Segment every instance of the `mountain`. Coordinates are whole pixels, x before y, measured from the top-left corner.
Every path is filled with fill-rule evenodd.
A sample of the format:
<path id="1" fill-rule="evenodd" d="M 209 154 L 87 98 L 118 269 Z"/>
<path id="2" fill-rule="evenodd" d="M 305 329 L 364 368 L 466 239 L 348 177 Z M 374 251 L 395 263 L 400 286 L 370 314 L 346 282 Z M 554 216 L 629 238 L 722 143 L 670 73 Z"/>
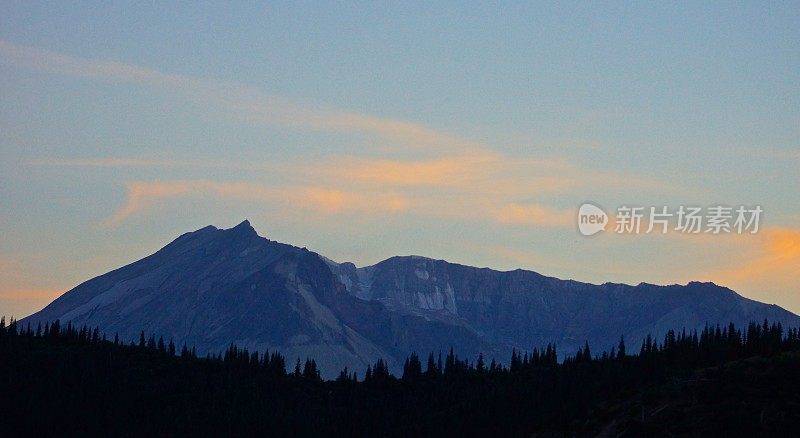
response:
<path id="1" fill-rule="evenodd" d="M 696 329 L 710 323 L 742 325 L 765 318 L 785 325 L 800 326 L 799 316 L 778 307 L 747 299 L 726 288 L 709 283 L 665 286 L 611 284 L 596 285 L 547 277 L 524 269 L 506 272 L 467 266 L 417 256 L 393 257 L 372 266 L 357 268 L 353 263 L 337 263 L 311 251 L 260 237 L 247 220 L 228 230 L 210 226 L 183 235 L 148 257 L 80 284 L 22 322 L 34 325 L 58 319 L 63 323 L 95 326 L 126 341 L 137 340 L 142 331 L 173 339 L 177 345 L 195 346 L 200 354 L 221 352 L 232 343 L 251 350 L 281 351 L 291 364 L 297 359 L 316 358 L 324 377 L 333 377 L 345 366 L 362 374 L 367 365 L 382 357 L 395 372 L 411 350 L 421 354 L 452 349 L 461 356 L 474 357 L 479 353 L 504 361 L 514 348 L 525 352 L 555 341 L 561 353 L 572 353 L 587 340 L 596 351 L 612 347 L 623 334 L 633 352 L 648 333 L 659 337 L 672 328 Z"/>

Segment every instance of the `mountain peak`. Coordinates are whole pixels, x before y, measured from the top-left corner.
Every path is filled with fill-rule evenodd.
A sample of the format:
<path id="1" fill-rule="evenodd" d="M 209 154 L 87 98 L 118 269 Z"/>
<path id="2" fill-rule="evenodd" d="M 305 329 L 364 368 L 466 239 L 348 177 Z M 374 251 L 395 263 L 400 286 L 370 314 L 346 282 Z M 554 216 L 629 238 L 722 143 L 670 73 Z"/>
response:
<path id="1" fill-rule="evenodd" d="M 182 235 L 157 253 L 93 279 L 74 288 L 21 323 L 35 325 L 57 320 L 77 326 L 98 326 L 107 333 L 117 333 L 126 342 L 138 339 L 143 329 L 181 344 L 194 345 L 199 352 L 218 354 L 234 342 L 251 351 L 267 348 L 286 354 L 289 363 L 315 356 L 324 376 L 334 378 L 343 367 L 363 369 L 380 357 L 388 361 L 395 372 L 410 353 L 453 349 L 461 356 L 507 357 L 530 346 L 557 343 L 562 351 L 575 351 L 587 342 L 601 350 L 616 345 L 621 335 L 635 344 L 649 334 L 661 338 L 668 327 L 703 330 L 704 324 L 745 324 L 766 319 L 788 326 L 798 326 L 800 317 L 780 308 L 746 299 L 729 290 L 702 283 L 671 287 L 607 285 L 599 286 L 550 278 L 528 271 L 499 271 L 449 263 L 417 256 L 393 257 L 370 267 L 356 268 L 354 264 L 334 262 L 300 248 L 259 237 L 248 220 L 225 230 L 211 226 Z"/>
<path id="2" fill-rule="evenodd" d="M 252 234 L 257 236 L 257 233 L 250 223 L 246 218 L 245 220 L 229 230 L 238 234 Z"/>
<path id="3" fill-rule="evenodd" d="M 252 227 L 248 219 L 247 218 L 233 228 L 252 228 Z"/>

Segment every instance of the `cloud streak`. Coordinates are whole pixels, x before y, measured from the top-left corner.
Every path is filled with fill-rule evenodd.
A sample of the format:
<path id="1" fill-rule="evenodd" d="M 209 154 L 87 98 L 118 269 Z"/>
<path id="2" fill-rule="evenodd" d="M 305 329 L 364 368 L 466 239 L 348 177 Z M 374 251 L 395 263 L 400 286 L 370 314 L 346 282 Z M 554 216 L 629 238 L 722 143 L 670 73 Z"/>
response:
<path id="1" fill-rule="evenodd" d="M 685 237 L 685 242 L 695 243 L 694 251 L 705 255 L 704 259 L 713 259 L 720 254 L 724 254 L 714 266 L 710 266 L 701 272 L 687 272 L 686 279 L 700 279 L 714 282 L 747 294 L 751 298 L 768 302 L 778 302 L 794 311 L 800 308 L 800 233 L 800 228 L 767 226 L 755 234 L 735 234 L 711 236 L 707 235 L 693 235 Z"/>
<path id="2" fill-rule="evenodd" d="M 447 195 L 435 193 L 410 193 L 399 190 L 389 190 L 384 188 L 362 189 L 333 188 L 321 185 L 299 186 L 282 186 L 248 182 L 223 182 L 208 180 L 178 180 L 174 181 L 138 181 L 127 183 L 125 201 L 114 214 L 102 223 L 107 226 L 115 226 L 145 212 L 166 206 L 166 202 L 190 198 L 215 199 L 221 201 L 232 200 L 250 204 L 259 208 L 277 208 L 282 214 L 305 220 L 330 216 L 345 216 L 363 219 L 381 219 L 399 214 L 407 214 L 419 217 L 455 220 L 474 220 L 510 225 L 557 227 L 572 227 L 573 212 L 535 203 L 521 204 L 485 197 L 476 197 L 467 192 L 458 191 Z"/>
<path id="3" fill-rule="evenodd" d="M 135 182 L 128 184 L 126 202 L 106 223 L 118 224 L 165 198 L 173 199 L 201 194 L 230 199 L 283 199 L 293 196 L 324 212 L 352 210 L 389 213 L 406 210 L 425 216 L 435 215 L 453 218 L 482 218 L 505 224 L 554 226 L 566 222 L 566 213 L 545 205 L 535 198 L 590 187 L 673 191 L 676 187 L 646 178 L 580 169 L 565 160 L 518 157 L 494 151 L 480 143 L 417 123 L 316 105 L 303 104 L 264 93 L 249 86 L 162 72 L 154 69 L 116 61 L 92 59 L 23 46 L 0 40 L 0 62 L 45 72 L 108 82 L 140 85 L 178 92 L 187 98 L 209 101 L 236 117 L 255 123 L 372 137 L 419 152 L 414 159 L 337 155 L 334 151 L 327 157 L 302 157 L 284 162 L 207 160 L 166 158 L 116 157 L 33 161 L 37 166 L 214 169 L 251 170 L 302 180 L 293 189 L 260 182 L 181 181 L 169 183 Z M 364 206 L 369 202 L 378 206 L 373 210 Z"/>
<path id="4" fill-rule="evenodd" d="M 449 149 L 476 148 L 481 146 L 463 138 L 433 129 L 422 124 L 389 118 L 384 118 L 328 107 L 306 105 L 268 94 L 249 86 L 162 72 L 145 67 L 115 61 L 84 58 L 15 44 L 0 39 L 0 62 L 45 72 L 108 82 L 135 84 L 161 88 L 182 93 L 190 98 L 210 100 L 242 119 L 261 124 L 278 125 L 316 130 L 326 132 L 357 133 L 399 142 L 407 146 Z"/>
<path id="5" fill-rule="evenodd" d="M 748 260 L 739 266 L 723 270 L 714 275 L 730 283 L 741 283 L 766 282 L 770 280 L 778 280 L 788 274 L 795 282 L 795 288 L 800 281 L 800 242 L 800 229 L 775 227 L 764 229 L 758 239 L 754 241 L 755 245 L 748 250 Z M 743 239 L 739 239 L 741 243 Z"/>
<path id="6" fill-rule="evenodd" d="M 428 159 L 406 160 L 341 156 L 284 162 L 260 162 L 120 158 L 39 161 L 32 164 L 43 166 L 118 168 L 150 168 L 231 169 L 256 171 L 250 176 L 260 180 L 227 182 L 205 179 L 166 181 L 134 181 L 126 184 L 127 193 L 124 205 L 105 221 L 105 225 L 116 225 L 164 200 L 203 196 L 247 202 L 255 201 L 284 202 L 286 211 L 311 210 L 326 214 L 358 212 L 367 217 L 404 212 L 420 217 L 454 220 L 476 220 L 519 226 L 572 227 L 573 211 L 545 204 L 539 199 L 586 190 L 600 186 L 618 190 L 629 188 L 671 191 L 672 187 L 652 181 L 621 175 L 614 178 L 607 174 L 587 171 L 558 160 L 539 160 L 518 158 L 494 152 L 470 152 Z M 270 180 L 284 181 L 278 185 Z"/>
<path id="7" fill-rule="evenodd" d="M 198 170 L 199 178 L 162 181 L 133 180 L 125 184 L 126 194 L 123 203 L 104 223 L 113 226 L 150 211 L 165 207 L 167 201 L 195 198 L 278 206 L 281 213 L 303 219 L 336 216 L 382 219 L 399 214 L 438 219 L 478 221 L 518 227 L 573 228 L 573 211 L 547 204 L 544 198 L 601 187 L 606 190 L 640 190 L 671 192 L 682 189 L 650 178 L 584 169 L 562 159 L 535 159 L 497 152 L 481 143 L 413 122 L 358 113 L 337 108 L 302 103 L 267 94 L 246 85 L 191 77 L 115 61 L 83 58 L 0 41 L 0 62 L 45 72 L 106 82 L 137 85 L 179 93 L 183 98 L 209 103 L 236 118 L 256 124 L 361 136 L 402 147 L 401 152 L 415 151 L 413 160 L 367 155 L 346 157 L 333 151 L 326 157 L 301 156 L 281 162 L 167 158 L 109 157 L 33 161 L 36 166 L 146 169 L 153 168 Z M 252 171 L 257 181 L 212 181 L 202 171 L 208 169 L 226 169 Z M 281 183 L 270 182 L 278 175 Z"/>
<path id="8" fill-rule="evenodd" d="M 345 213 L 356 213 L 360 214 L 371 213 L 397 213 L 406 209 L 410 202 L 401 194 L 377 194 L 372 196 L 321 187 L 307 186 L 275 186 L 246 182 L 222 182 L 206 180 L 183 180 L 163 182 L 131 182 L 126 185 L 127 194 L 124 204 L 109 218 L 103 223 L 107 225 L 116 225 L 167 200 L 194 196 L 211 197 L 221 199 L 234 199 L 242 201 L 280 203 L 283 207 L 299 212 L 310 211 L 316 214 L 327 215 Z"/>

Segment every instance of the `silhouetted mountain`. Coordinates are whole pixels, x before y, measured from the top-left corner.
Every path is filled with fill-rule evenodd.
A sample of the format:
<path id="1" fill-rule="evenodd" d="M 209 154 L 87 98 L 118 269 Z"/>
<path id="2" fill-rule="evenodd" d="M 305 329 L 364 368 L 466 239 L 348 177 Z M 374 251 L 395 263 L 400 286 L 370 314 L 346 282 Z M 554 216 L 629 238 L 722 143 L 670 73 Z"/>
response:
<path id="1" fill-rule="evenodd" d="M 90 280 L 65 293 L 41 311 L 23 320 L 22 324 L 54 321 L 99 327 L 110 335 L 117 333 L 125 342 L 139 338 L 141 331 L 159 334 L 178 343 L 196 347 L 199 354 L 222 352 L 231 342 L 250 350 L 282 352 L 291 365 L 297 358 L 315 357 L 324 377 L 334 377 L 343 367 L 359 371 L 382 356 L 393 371 L 399 372 L 402 360 L 412 351 L 422 352 L 454 350 L 463 357 L 476 357 L 479 352 L 499 360 L 509 357 L 513 348 L 525 352 L 555 341 L 560 351 L 572 353 L 587 341 L 599 350 L 611 348 L 622 334 L 635 349 L 647 333 L 660 337 L 670 328 L 700 329 L 705 323 L 742 324 L 765 318 L 789 326 L 800 325 L 798 316 L 779 307 L 746 299 L 729 289 L 709 283 L 667 286 L 610 284 L 597 285 L 561 280 L 522 270 L 503 272 L 414 256 L 393 257 L 370 267 L 358 268 L 351 263 L 337 263 L 308 250 L 261 238 L 247 221 L 225 231 L 211 226 L 183 235 L 149 257 Z"/>

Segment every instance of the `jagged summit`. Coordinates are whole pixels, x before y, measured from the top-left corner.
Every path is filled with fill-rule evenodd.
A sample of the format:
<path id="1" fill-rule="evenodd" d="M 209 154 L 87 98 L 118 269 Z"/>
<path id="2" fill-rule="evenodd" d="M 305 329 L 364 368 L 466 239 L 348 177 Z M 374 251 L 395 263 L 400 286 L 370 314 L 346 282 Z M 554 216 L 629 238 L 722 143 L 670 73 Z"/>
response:
<path id="1" fill-rule="evenodd" d="M 241 233 L 245 232 L 254 234 L 258 235 L 256 231 L 252 226 L 248 219 L 246 219 L 234 227 L 231 228 L 230 231 L 241 232 Z"/>
<path id="2" fill-rule="evenodd" d="M 252 240 L 253 239 L 262 239 L 255 230 L 252 226 L 248 220 L 244 220 L 244 221 L 233 227 L 222 231 L 226 235 L 231 235 L 237 237 L 235 238 Z"/>
<path id="3" fill-rule="evenodd" d="M 453 349 L 463 357 L 474 357 L 480 352 L 500 360 L 510 357 L 511 350 L 527 351 L 554 341 L 562 352 L 573 352 L 586 341 L 599 350 L 615 346 L 622 334 L 635 346 L 648 333 L 658 336 L 672 328 L 702 328 L 706 324 L 740 324 L 767 319 L 789 326 L 800 326 L 800 317 L 777 306 L 754 302 L 715 284 L 693 282 L 686 285 L 657 286 L 644 283 L 635 286 L 609 283 L 596 285 L 547 277 L 528 270 L 501 271 L 468 266 L 417 256 L 393 257 L 371 266 L 357 268 L 353 263 L 336 263 L 308 250 L 260 237 L 247 219 L 229 230 L 209 226 L 183 235 L 150 256 L 80 284 L 25 320 L 33 325 L 56 320 L 99 327 L 112 336 L 116 333 L 125 341 L 138 339 L 141 330 L 196 347 L 199 353 L 220 352 L 233 343 L 253 351 L 280 351 L 290 362 L 314 356 L 326 377 L 334 377 L 343 367 L 361 371 L 378 358 L 384 358 L 395 372 L 401 367 L 400 361 L 413 351 L 423 354 Z"/>

